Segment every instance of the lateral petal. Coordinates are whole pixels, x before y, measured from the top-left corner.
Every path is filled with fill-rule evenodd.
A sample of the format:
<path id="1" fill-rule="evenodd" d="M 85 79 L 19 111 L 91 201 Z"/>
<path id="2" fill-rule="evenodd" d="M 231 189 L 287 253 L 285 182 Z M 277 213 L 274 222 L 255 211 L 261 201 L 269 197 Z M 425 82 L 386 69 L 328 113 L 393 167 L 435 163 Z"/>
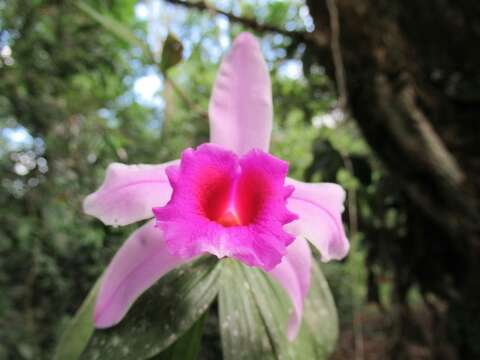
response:
<path id="1" fill-rule="evenodd" d="M 301 237 L 297 237 L 293 243 L 287 249 L 287 253 L 280 264 L 267 273 L 284 288 L 290 297 L 293 307 L 293 311 L 289 319 L 287 337 L 292 342 L 296 337 L 300 328 L 302 317 L 304 300 L 307 296 L 310 285 L 311 275 L 311 252 L 307 241 Z"/>
<path id="2" fill-rule="evenodd" d="M 318 249 L 321 254 L 322 261 L 328 261 L 334 259 L 338 260 L 343 258 L 347 255 L 349 248 L 349 243 L 345 233 L 341 217 L 344 208 L 345 192 L 341 186 L 331 183 L 305 183 L 288 178 L 286 184 L 293 185 L 296 189 L 287 201 L 287 208 L 299 216 L 298 220 L 288 225 L 287 229 L 293 233 L 304 236 Z"/>
<path id="3" fill-rule="evenodd" d="M 152 208 L 156 206 L 162 206 L 166 204 L 170 198 L 172 190 L 165 173 L 165 169 L 169 166 L 175 164 L 177 160 L 166 163 L 157 165 L 127 165 L 119 163 L 111 163 L 107 169 L 105 180 L 97 191 L 87 196 L 83 203 L 83 208 L 85 213 L 96 217 L 107 225 L 127 225 L 135 222 L 153 217 Z"/>
<path id="4" fill-rule="evenodd" d="M 155 227 L 155 221 L 152 220 L 135 231 L 126 241 L 116 254 L 107 269 L 102 279 L 96 302 L 94 313 L 94 320 L 96 328 L 107 328 L 116 324 L 123 318 L 134 301 L 147 289 L 165 274 L 186 261 L 172 255 L 167 251 L 161 230 Z"/>

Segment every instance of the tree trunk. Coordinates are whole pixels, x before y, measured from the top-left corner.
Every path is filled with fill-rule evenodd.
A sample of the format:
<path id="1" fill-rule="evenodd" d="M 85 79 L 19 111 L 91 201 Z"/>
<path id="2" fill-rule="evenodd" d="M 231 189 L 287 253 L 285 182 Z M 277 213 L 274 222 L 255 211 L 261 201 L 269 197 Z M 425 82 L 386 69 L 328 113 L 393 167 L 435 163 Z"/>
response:
<path id="1" fill-rule="evenodd" d="M 384 0 L 306 0 L 315 24 L 316 56 L 347 101 L 349 108 L 371 147 L 396 179 L 413 205 L 408 216 L 429 226 L 417 232 L 422 249 L 411 269 L 414 278 L 425 291 L 435 293 L 450 302 L 451 322 L 464 318 L 465 323 L 456 324 L 458 343 L 462 358 L 480 358 L 480 346 L 468 342 L 474 330 L 479 332 L 480 312 L 480 152 L 480 5 L 479 0 L 463 1 L 429 0 L 419 1 Z M 412 250 L 405 245 L 406 256 Z M 338 12 L 338 25 L 334 20 Z"/>

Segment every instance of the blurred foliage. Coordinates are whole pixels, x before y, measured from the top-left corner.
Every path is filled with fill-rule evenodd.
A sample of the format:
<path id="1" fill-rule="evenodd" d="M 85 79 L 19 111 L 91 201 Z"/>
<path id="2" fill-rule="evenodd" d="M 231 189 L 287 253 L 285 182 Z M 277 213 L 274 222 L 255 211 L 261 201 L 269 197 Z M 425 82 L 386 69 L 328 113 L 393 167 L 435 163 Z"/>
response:
<path id="1" fill-rule="evenodd" d="M 139 60 L 130 47 L 99 27 L 68 2 L 46 1 L 0 2 L 0 47 L 4 56 L 0 65 L 0 91 L 2 138 L 0 153 L 1 184 L 0 199 L 0 273 L 0 357 L 37 359 L 51 347 L 67 318 L 77 307 L 111 255 L 112 251 L 124 237 L 125 231 L 110 230 L 81 214 L 81 201 L 84 195 L 96 186 L 105 166 L 112 161 L 138 156 L 153 155 L 154 147 L 147 145 L 159 140 L 147 128 L 151 111 L 125 99 L 130 85 L 125 80 L 135 74 L 130 63 Z M 124 21 L 145 32 L 145 26 L 134 22 L 132 1 L 110 4 L 111 11 Z M 22 141 L 13 141 L 7 131 L 23 134 Z M 134 137 L 143 136 L 141 147 L 131 143 Z"/>
<path id="2" fill-rule="evenodd" d="M 112 229 L 82 214 L 81 200 L 101 184 L 106 166 L 113 161 L 132 163 L 158 163 L 178 157 L 183 148 L 208 141 L 208 124 L 201 110 L 206 111 L 211 88 L 220 59 L 234 35 L 245 29 L 208 14 L 184 11 L 157 1 L 164 11 L 150 12 L 151 22 L 135 14 L 135 1 L 89 1 L 87 5 L 132 29 L 136 37 L 149 44 L 147 56 L 143 46 L 103 27 L 72 2 L 47 0 L 0 1 L 0 175 L 0 359 L 48 359 L 55 342 L 114 252 L 132 228 Z M 323 266 L 335 295 L 341 322 L 348 322 L 367 297 L 375 301 L 375 289 L 368 286 L 370 278 L 382 275 L 381 253 L 388 252 L 394 258 L 394 247 L 386 248 L 384 239 L 394 241 L 405 236 L 404 218 L 395 188 L 367 147 L 355 126 L 337 109 L 335 96 L 323 70 L 305 48 L 280 35 L 259 34 L 272 76 L 275 118 L 271 152 L 290 162 L 290 176 L 311 181 L 333 181 L 341 183 L 350 192 L 345 219 L 353 233 L 353 250 L 347 262 Z M 271 1 L 258 6 L 253 1 L 241 1 L 222 8 L 241 14 L 255 15 L 260 21 L 302 29 L 312 26 L 301 1 Z M 153 102 L 147 103 L 135 89 L 143 77 L 152 75 L 162 79 L 158 50 L 169 32 L 176 35 L 185 49 L 183 63 L 171 68 L 179 60 L 175 57 L 162 67 L 175 82 L 162 81 Z M 178 51 L 179 45 L 171 39 L 170 43 Z M 139 4 L 150 11 L 146 2 Z"/>

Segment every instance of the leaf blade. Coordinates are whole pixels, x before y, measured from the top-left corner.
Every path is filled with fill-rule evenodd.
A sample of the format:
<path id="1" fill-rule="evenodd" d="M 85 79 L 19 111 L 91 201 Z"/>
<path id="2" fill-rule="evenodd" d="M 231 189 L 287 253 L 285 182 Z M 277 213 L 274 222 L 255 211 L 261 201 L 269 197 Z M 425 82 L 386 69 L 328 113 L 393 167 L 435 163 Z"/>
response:
<path id="1" fill-rule="evenodd" d="M 191 263 L 183 265 L 167 274 L 137 300 L 123 320 L 117 325 L 109 329 L 95 331 L 87 347 L 80 359 L 92 359 L 99 358 L 107 360 L 133 359 L 137 360 L 150 358 L 160 353 L 172 344 L 186 332 L 208 308 L 218 293 L 218 280 L 220 272 L 221 264 L 215 257 L 205 256 Z"/>
<path id="2" fill-rule="evenodd" d="M 338 336 L 338 319 L 332 296 L 318 264 L 314 261 L 312 265 L 312 282 L 309 294 L 305 302 L 302 324 L 299 334 L 293 342 L 288 341 L 286 335 L 288 320 L 288 315 L 291 304 L 283 290 L 266 273 L 254 268 L 250 268 L 239 263 L 225 265 L 219 293 L 220 317 L 222 344 L 225 360 L 242 358 L 269 359 L 309 359 L 316 360 L 327 359 L 333 350 Z M 234 316 L 236 310 L 240 312 L 242 316 Z M 225 276 L 226 271 L 231 272 Z"/>
<path id="3" fill-rule="evenodd" d="M 87 344 L 94 330 L 93 313 L 96 295 L 100 284 L 100 280 L 99 278 L 89 293 L 79 309 L 61 336 L 54 353 L 53 360 L 75 359 L 78 358 Z"/>
<path id="4" fill-rule="evenodd" d="M 83 359 L 101 358 L 102 360 L 115 359 L 133 359 L 137 360 L 149 358 L 158 354 L 167 348 L 185 333 L 206 310 L 216 296 L 218 291 L 217 281 L 220 273 L 221 263 L 214 257 L 206 256 L 170 272 L 148 291 L 140 297 L 123 320 L 113 328 L 95 331 L 87 347 L 81 357 Z"/>
<path id="5" fill-rule="evenodd" d="M 200 349 L 204 322 L 205 318 L 205 313 L 201 318 L 197 320 L 191 328 L 174 343 L 169 347 L 161 353 L 151 358 L 150 360 L 193 360 L 197 359 Z"/>
<path id="6" fill-rule="evenodd" d="M 242 359 L 276 359 L 277 357 L 273 355 L 274 350 L 269 341 L 269 337 L 266 329 L 262 324 L 261 314 L 259 312 L 252 296 L 250 286 L 244 276 L 242 269 L 243 265 L 235 261 L 231 260 L 225 262 L 222 274 L 220 291 L 219 292 L 219 306 L 220 328 L 223 356 L 225 360 Z M 263 340 L 260 342 L 256 341 L 259 339 Z"/>

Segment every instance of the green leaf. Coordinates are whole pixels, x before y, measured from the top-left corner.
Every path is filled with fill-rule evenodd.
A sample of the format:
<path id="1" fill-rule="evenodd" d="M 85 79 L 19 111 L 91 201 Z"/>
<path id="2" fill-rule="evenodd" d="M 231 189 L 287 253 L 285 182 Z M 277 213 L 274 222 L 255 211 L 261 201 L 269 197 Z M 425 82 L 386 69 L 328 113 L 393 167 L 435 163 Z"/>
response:
<path id="1" fill-rule="evenodd" d="M 247 267 L 237 262 L 230 261 L 224 265 L 219 296 L 220 320 L 222 343 L 225 359 L 309 359 L 316 360 L 327 359 L 334 348 L 338 333 L 338 323 L 336 311 L 330 291 L 321 271 L 315 262 L 312 267 L 312 284 L 305 306 L 300 333 L 293 342 L 289 342 L 286 337 L 289 309 L 291 309 L 290 301 L 285 292 L 261 270 Z"/>
<path id="2" fill-rule="evenodd" d="M 170 33 L 169 33 L 163 45 L 162 54 L 160 64 L 160 69 L 164 74 L 167 70 L 176 65 L 182 60 L 183 48 L 182 43 L 178 40 L 176 36 Z"/>
<path id="3" fill-rule="evenodd" d="M 194 262 L 181 267 L 169 273 L 138 299 L 121 322 L 115 327 L 104 330 L 96 330 L 85 351 L 82 355 L 81 359 L 97 359 L 108 360 L 133 359 L 137 360 L 146 359 L 158 354 L 172 344 L 190 328 L 207 309 L 218 293 L 218 282 L 221 264 L 215 257 L 205 256 Z"/>
<path id="4" fill-rule="evenodd" d="M 201 342 L 203 327 L 205 317 L 205 313 L 199 320 L 197 320 L 193 326 L 173 344 L 161 353 L 155 356 L 149 360 L 196 360 L 201 347 Z"/>
<path id="5" fill-rule="evenodd" d="M 221 284 L 219 292 L 219 305 L 220 331 L 222 344 L 223 356 L 224 360 L 259 359 L 276 359 L 275 352 L 276 348 L 264 323 L 255 300 L 250 283 L 245 277 L 243 271 L 244 265 L 233 260 L 225 260 L 221 278 Z M 272 313 L 276 310 L 277 309 L 272 309 Z M 277 315 L 282 315 L 281 312 Z"/>
<path id="6" fill-rule="evenodd" d="M 308 297 L 305 302 L 301 328 L 298 336 L 292 344 L 294 358 L 311 359 L 321 360 L 322 359 L 328 359 L 335 348 L 338 337 L 338 317 L 333 297 L 327 282 L 321 270 L 316 261 L 313 261 L 311 286 Z M 310 353 L 310 357 L 306 356 Z"/>
<path id="7" fill-rule="evenodd" d="M 151 52 L 147 43 L 140 39 L 127 27 L 121 23 L 114 19 L 109 16 L 103 14 L 84 2 L 77 2 L 76 6 L 87 15 L 112 33 L 128 43 L 133 46 L 136 46 L 140 48 L 148 60 L 153 62 L 153 56 Z"/>
<path id="8" fill-rule="evenodd" d="M 96 295 L 101 280 L 98 280 L 91 290 L 73 319 L 71 321 L 63 333 L 55 350 L 54 355 L 54 360 L 64 360 L 77 359 L 85 348 L 94 330 L 93 316 L 93 312 Z"/>

